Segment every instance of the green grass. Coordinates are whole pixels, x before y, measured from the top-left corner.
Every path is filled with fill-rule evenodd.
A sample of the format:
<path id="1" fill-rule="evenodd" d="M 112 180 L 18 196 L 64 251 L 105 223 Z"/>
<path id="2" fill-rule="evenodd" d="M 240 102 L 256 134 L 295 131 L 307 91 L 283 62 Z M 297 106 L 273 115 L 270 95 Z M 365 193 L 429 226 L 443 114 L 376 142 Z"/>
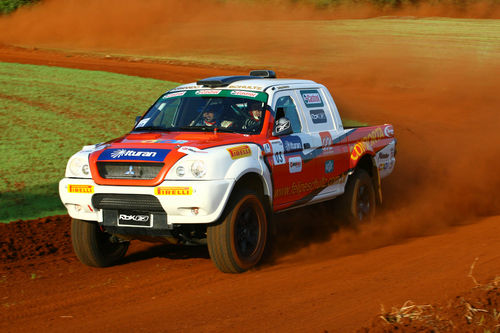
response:
<path id="1" fill-rule="evenodd" d="M 58 196 L 58 181 L 63 177 L 67 160 L 84 145 L 102 142 L 119 136 L 130 130 L 137 115 L 142 115 L 160 94 L 179 84 L 170 82 L 95 71 L 89 71 L 42 66 L 0 63 L 0 179 L 0 223 L 20 219 L 26 219 L 66 213 Z"/>
<path id="2" fill-rule="evenodd" d="M 4 14 L 8 14 L 13 12 L 19 8 L 19 7 L 27 5 L 31 5 L 39 1 L 40 0 L 0 0 L 0 15 Z"/>

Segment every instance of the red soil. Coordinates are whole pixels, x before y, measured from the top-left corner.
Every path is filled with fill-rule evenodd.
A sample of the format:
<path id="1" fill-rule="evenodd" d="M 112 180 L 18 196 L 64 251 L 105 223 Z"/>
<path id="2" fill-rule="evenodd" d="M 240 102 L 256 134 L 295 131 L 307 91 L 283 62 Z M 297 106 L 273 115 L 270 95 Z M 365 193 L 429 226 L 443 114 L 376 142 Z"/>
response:
<path id="1" fill-rule="evenodd" d="M 383 184 L 385 201 L 375 223 L 363 226 L 357 231 L 340 229 L 330 220 L 328 204 L 278 216 L 280 230 L 275 256 L 258 269 L 239 275 L 220 274 L 212 264 L 205 248 L 164 246 L 133 242 L 123 264 L 105 269 L 94 269 L 81 265 L 71 252 L 67 216 L 0 225 L 0 331 L 43 331 L 121 331 L 126 330 L 171 331 L 351 331 L 370 324 L 382 304 L 388 309 L 410 300 L 418 304 L 441 304 L 458 295 L 466 294 L 474 284 L 468 275 L 471 264 L 478 258 L 473 275 L 481 284 L 491 280 L 500 272 L 500 197 L 496 194 L 500 183 L 498 151 L 500 117 L 498 111 L 500 96 L 498 92 L 499 65 L 479 66 L 470 59 L 455 59 L 449 63 L 408 66 L 408 60 L 392 61 L 389 66 L 375 60 L 345 67 L 313 72 L 307 77 L 324 83 L 333 90 L 343 115 L 375 123 L 392 122 L 395 126 L 399 149 L 396 171 Z M 212 75 L 245 73 L 242 69 L 213 68 L 73 55 L 0 47 L 0 60 L 102 70 L 184 82 Z"/>

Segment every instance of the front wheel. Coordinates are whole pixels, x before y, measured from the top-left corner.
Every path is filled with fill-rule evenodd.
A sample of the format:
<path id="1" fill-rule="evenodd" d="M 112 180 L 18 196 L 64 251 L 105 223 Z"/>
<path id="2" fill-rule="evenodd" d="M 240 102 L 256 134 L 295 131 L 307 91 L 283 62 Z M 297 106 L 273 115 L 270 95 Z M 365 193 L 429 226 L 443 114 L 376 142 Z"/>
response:
<path id="1" fill-rule="evenodd" d="M 344 194 L 339 199 L 338 204 L 342 217 L 349 223 L 354 226 L 361 222 L 367 221 L 373 218 L 375 214 L 375 192 L 372 180 L 367 172 L 362 169 L 357 169 L 349 179 L 346 185 Z"/>
<path id="2" fill-rule="evenodd" d="M 268 233 L 268 225 L 267 218 L 263 203 L 258 195 L 248 190 L 237 190 L 230 200 L 221 221 L 208 227 L 207 232 L 207 243 L 210 256 L 217 268 L 223 272 L 228 273 L 241 273 L 255 266 L 261 259 L 265 249 Z"/>
<path id="3" fill-rule="evenodd" d="M 120 242 L 111 240 L 112 235 L 102 230 L 96 222 L 72 219 L 71 230 L 71 238 L 74 251 L 79 260 L 86 265 L 96 267 L 102 267 L 111 266 L 124 257 L 129 245 L 129 242 Z"/>

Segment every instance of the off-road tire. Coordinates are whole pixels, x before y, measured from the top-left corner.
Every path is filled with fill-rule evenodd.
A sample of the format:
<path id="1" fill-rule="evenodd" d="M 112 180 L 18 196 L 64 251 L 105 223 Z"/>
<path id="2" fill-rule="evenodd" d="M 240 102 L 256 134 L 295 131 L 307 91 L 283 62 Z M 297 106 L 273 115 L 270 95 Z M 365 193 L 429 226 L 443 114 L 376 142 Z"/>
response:
<path id="1" fill-rule="evenodd" d="M 73 248 L 76 255 L 83 264 L 94 267 L 104 267 L 111 266 L 124 257 L 129 245 L 129 242 L 112 242 L 110 239 L 111 235 L 103 231 L 97 222 L 72 219 L 71 230 L 71 236 Z"/>
<path id="2" fill-rule="evenodd" d="M 217 268 L 221 271 L 227 273 L 241 273 L 253 267 L 259 263 L 265 250 L 268 237 L 268 224 L 266 212 L 261 197 L 249 189 L 237 189 L 233 194 L 219 222 L 209 226 L 207 229 L 207 243 L 210 256 Z"/>
<path id="3" fill-rule="evenodd" d="M 363 222 L 371 220 L 375 214 L 376 201 L 375 192 L 372 180 L 368 173 L 362 169 L 358 169 L 349 177 L 346 185 L 344 194 L 337 200 L 337 207 L 341 213 L 341 217 L 351 226 L 356 226 Z"/>

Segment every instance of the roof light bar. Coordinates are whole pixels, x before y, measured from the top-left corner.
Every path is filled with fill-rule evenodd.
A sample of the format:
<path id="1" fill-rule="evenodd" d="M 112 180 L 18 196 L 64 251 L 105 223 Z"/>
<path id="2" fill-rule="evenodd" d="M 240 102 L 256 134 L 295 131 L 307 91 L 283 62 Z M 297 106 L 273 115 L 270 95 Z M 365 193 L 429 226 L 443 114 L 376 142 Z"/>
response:
<path id="1" fill-rule="evenodd" d="M 249 76 L 219 76 L 207 78 L 197 81 L 197 85 L 213 88 L 220 87 L 228 86 L 232 83 L 239 81 L 253 79 L 276 78 L 275 72 L 271 70 L 252 70 Z"/>
<path id="2" fill-rule="evenodd" d="M 228 85 L 234 82 L 238 81 L 251 79 L 255 79 L 255 77 L 247 76 L 216 76 L 218 77 L 213 77 L 207 78 L 197 81 L 197 84 L 202 86 L 214 88 L 215 87 L 223 87 Z"/>
<path id="3" fill-rule="evenodd" d="M 276 78 L 276 75 L 274 71 L 270 70 L 253 70 L 250 72 L 250 76 L 255 76 L 263 78 Z"/>

